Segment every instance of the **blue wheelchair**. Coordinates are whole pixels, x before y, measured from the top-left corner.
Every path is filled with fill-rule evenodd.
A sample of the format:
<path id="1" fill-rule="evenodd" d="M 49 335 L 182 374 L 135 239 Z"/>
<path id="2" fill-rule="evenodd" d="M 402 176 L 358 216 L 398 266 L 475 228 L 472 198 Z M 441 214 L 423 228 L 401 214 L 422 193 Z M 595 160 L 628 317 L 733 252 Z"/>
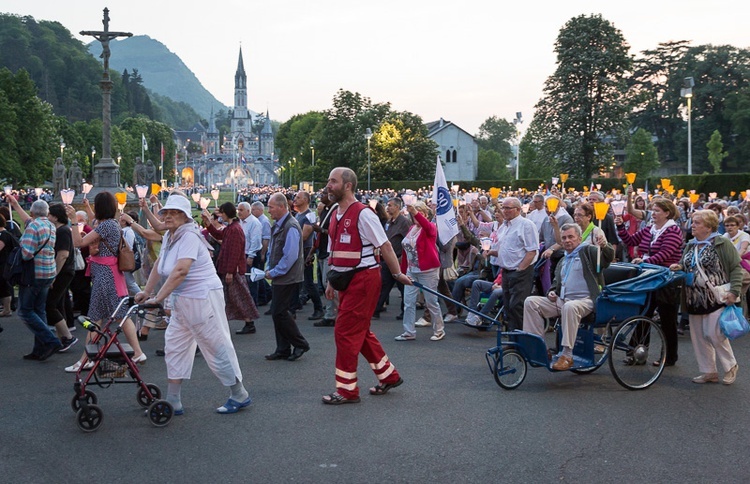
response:
<path id="1" fill-rule="evenodd" d="M 685 277 L 684 273 L 671 271 L 664 267 L 647 264 L 638 265 L 617 263 L 604 270 L 605 286 L 596 302 L 596 311 L 580 323 L 573 351 L 573 367 L 568 370 L 578 374 L 593 373 L 607 361 L 616 382 L 630 390 L 638 390 L 647 388 L 657 381 L 663 371 L 666 360 L 666 347 L 662 330 L 656 322 L 645 316 L 655 291 Z M 510 331 L 497 330 L 497 345 L 486 352 L 486 360 L 497 384 L 504 389 L 514 389 L 521 385 L 527 375 L 527 366 L 544 367 L 551 371 L 553 362 L 548 355 L 547 345 L 544 338 L 518 330 Z M 559 323 L 555 325 L 557 352 L 560 348 L 561 335 Z"/>

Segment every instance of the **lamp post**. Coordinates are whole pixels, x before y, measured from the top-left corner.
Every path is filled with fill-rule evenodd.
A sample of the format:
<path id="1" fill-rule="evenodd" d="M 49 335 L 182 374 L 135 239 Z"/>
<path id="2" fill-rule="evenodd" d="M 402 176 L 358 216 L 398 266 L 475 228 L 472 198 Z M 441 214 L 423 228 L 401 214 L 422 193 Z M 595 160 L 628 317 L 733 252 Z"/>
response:
<path id="1" fill-rule="evenodd" d="M 314 139 L 311 139 L 310 143 L 310 147 L 312 156 L 312 186 L 311 190 L 314 194 L 315 191 L 314 189 L 315 177 L 315 143 Z"/>
<path id="2" fill-rule="evenodd" d="M 371 160 L 370 141 L 372 137 L 372 132 L 370 128 L 366 128 L 365 137 L 367 141 L 368 168 L 367 185 L 368 193 L 371 189 Z"/>
<path id="3" fill-rule="evenodd" d="M 681 97 L 687 98 L 688 126 L 688 168 L 688 175 L 692 175 L 692 150 L 691 127 L 691 110 L 692 104 L 691 102 L 693 94 L 694 81 L 693 77 L 686 77 L 684 80 L 683 87 L 681 90 Z"/>
<path id="4" fill-rule="evenodd" d="M 60 148 L 61 160 L 64 161 L 63 157 L 64 153 L 64 148 L 65 150 L 66 145 L 62 136 L 60 139 Z"/>
<path id="5" fill-rule="evenodd" d="M 517 141 L 516 148 L 515 179 L 518 180 L 519 178 L 520 153 L 520 130 L 519 125 L 523 124 L 522 112 L 516 112 L 516 117 L 512 121 L 516 129 Z"/>
<path id="6" fill-rule="evenodd" d="M 93 182 L 94 164 L 95 166 L 94 160 L 96 153 L 95 147 L 92 144 L 91 149 L 91 179 Z"/>

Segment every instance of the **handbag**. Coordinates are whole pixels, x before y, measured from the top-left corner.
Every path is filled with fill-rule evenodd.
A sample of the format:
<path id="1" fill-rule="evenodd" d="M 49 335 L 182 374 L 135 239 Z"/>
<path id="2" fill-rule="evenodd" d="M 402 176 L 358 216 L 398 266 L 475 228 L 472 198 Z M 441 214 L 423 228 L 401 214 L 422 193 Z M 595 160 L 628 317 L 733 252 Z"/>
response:
<path id="1" fill-rule="evenodd" d="M 75 247 L 74 252 L 74 270 L 76 271 L 80 271 L 85 269 L 86 265 L 85 261 L 82 255 L 80 248 Z"/>
<path id="2" fill-rule="evenodd" d="M 4 278 L 12 285 L 27 286 L 31 286 L 35 279 L 35 274 L 34 259 L 44 248 L 50 240 L 51 235 L 40 248 L 35 252 L 33 257 L 29 260 L 24 260 L 22 256 L 22 249 L 20 245 L 13 249 L 8 257 L 6 267 L 4 271 Z"/>
<path id="3" fill-rule="evenodd" d="M 332 269 L 328 271 L 327 276 L 327 281 L 335 291 L 343 291 L 347 289 L 351 281 L 356 273 L 367 268 L 359 268 L 348 271 L 336 271 Z"/>
<path id="4" fill-rule="evenodd" d="M 118 263 L 118 269 L 122 272 L 130 272 L 134 271 L 136 266 L 135 261 L 135 256 L 133 250 L 128 246 L 121 232 L 117 255 Z M 115 253 L 103 237 L 101 240 L 111 253 Z"/>
<path id="5" fill-rule="evenodd" d="M 442 276 L 443 280 L 447 282 L 454 281 L 459 277 L 459 275 L 456 269 L 452 266 L 441 270 L 443 271 L 442 272 Z"/>
<path id="6" fill-rule="evenodd" d="M 744 316 L 742 309 L 736 305 L 727 305 L 722 311 L 719 317 L 719 323 L 721 331 L 728 339 L 733 340 L 745 335 L 750 331 L 750 325 Z"/>
<path id="7" fill-rule="evenodd" d="M 731 283 L 727 283 L 719 285 L 718 286 L 711 283 L 703 270 L 701 265 L 699 261 L 699 254 L 696 246 L 694 249 L 694 261 L 701 277 L 705 283 L 708 288 L 713 292 L 718 301 L 723 303 L 726 302 L 729 291 L 730 293 Z M 739 301 L 739 297 L 736 299 Z"/>

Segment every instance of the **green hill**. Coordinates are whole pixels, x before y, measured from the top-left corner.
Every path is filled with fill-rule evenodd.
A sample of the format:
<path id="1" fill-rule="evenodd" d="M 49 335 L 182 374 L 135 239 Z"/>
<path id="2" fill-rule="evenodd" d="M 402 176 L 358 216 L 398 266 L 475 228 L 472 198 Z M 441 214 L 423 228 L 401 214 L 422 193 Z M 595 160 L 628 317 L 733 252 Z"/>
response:
<path id="1" fill-rule="evenodd" d="M 112 41 L 110 45 L 112 56 L 110 60 L 111 68 L 118 71 L 137 69 L 143 79 L 143 86 L 158 94 L 189 105 L 204 119 L 209 119 L 212 106 L 215 112 L 228 109 L 204 88 L 193 72 L 187 67 L 177 55 L 172 52 L 162 43 L 145 35 L 141 35 L 120 40 Z M 88 45 L 90 53 L 97 57 L 101 54 L 101 43 L 95 42 Z"/>

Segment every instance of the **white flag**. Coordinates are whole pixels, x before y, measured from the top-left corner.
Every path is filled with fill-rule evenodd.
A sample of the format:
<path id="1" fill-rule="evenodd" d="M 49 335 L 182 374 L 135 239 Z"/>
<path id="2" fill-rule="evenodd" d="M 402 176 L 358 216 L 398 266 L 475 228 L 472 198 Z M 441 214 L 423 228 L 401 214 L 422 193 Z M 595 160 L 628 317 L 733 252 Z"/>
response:
<path id="1" fill-rule="evenodd" d="M 458 234 L 459 230 L 453 206 L 451 195 L 447 185 L 442 165 L 438 155 L 432 196 L 432 200 L 436 207 L 436 219 L 439 239 L 442 244 L 447 244 L 452 238 Z"/>
<path id="2" fill-rule="evenodd" d="M 142 142 L 143 150 L 146 151 L 148 150 L 148 145 L 144 134 L 142 134 Z"/>

